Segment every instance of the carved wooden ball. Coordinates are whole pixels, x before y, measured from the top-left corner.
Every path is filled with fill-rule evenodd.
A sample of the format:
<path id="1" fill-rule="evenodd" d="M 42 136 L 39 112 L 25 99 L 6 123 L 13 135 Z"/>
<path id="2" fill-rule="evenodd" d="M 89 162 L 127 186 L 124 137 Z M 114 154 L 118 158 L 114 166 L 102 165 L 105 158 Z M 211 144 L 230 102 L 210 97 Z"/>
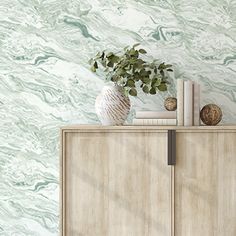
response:
<path id="1" fill-rule="evenodd" d="M 174 97 L 169 97 L 167 98 L 166 98 L 164 102 L 164 107 L 167 109 L 165 110 L 171 111 L 175 111 L 177 108 L 177 99 Z"/>
<path id="2" fill-rule="evenodd" d="M 208 104 L 203 107 L 200 113 L 200 117 L 203 123 L 207 125 L 216 125 L 221 121 L 222 117 L 222 112 L 219 106 L 218 106 L 214 104 Z"/>

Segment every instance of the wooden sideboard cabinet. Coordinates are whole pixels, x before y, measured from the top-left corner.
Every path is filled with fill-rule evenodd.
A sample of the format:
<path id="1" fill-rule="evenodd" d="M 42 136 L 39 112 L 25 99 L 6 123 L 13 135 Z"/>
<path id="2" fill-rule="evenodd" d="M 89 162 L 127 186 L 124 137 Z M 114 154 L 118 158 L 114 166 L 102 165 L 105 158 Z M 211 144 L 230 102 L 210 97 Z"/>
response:
<path id="1" fill-rule="evenodd" d="M 68 236 L 216 236 L 236 236 L 236 126 L 203 127 L 133 126 L 119 126 L 115 127 L 103 126 L 73 126 L 61 128 L 62 153 L 61 158 L 61 236 Z"/>

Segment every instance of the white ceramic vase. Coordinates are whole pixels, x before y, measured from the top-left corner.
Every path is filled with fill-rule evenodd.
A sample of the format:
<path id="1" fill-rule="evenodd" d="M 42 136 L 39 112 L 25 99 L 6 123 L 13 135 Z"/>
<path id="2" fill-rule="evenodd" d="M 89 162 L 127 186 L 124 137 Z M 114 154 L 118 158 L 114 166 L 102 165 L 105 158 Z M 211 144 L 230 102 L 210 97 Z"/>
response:
<path id="1" fill-rule="evenodd" d="M 124 93 L 124 91 L 122 87 L 115 85 L 111 86 L 104 86 L 100 94 L 97 96 L 95 104 L 96 114 L 97 112 L 98 117 L 103 125 L 123 125 L 129 113 L 130 109 L 130 99 Z"/>

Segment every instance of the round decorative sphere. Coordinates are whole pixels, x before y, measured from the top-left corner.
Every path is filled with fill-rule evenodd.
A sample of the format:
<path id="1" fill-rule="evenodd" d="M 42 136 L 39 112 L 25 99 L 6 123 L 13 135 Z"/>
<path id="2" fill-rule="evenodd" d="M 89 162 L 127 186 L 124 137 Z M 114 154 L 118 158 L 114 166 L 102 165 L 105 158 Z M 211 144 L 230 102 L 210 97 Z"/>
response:
<path id="1" fill-rule="evenodd" d="M 203 107 L 200 113 L 200 117 L 203 123 L 207 125 L 216 125 L 221 121 L 222 117 L 222 113 L 221 108 L 214 104 L 208 104 Z"/>
<path id="2" fill-rule="evenodd" d="M 171 111 L 175 111 L 177 108 L 177 99 L 174 97 L 169 97 L 167 98 L 166 98 L 164 102 L 164 107 L 167 109 L 165 110 Z"/>

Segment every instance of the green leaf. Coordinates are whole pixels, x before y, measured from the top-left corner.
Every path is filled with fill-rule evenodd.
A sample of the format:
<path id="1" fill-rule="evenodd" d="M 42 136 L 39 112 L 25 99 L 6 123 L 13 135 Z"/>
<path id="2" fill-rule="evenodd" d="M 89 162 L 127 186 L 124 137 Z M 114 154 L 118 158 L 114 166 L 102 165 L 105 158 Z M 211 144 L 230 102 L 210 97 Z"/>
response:
<path id="1" fill-rule="evenodd" d="M 96 67 L 95 69 L 94 65 L 90 68 L 92 72 L 96 72 Z"/>
<path id="2" fill-rule="evenodd" d="M 157 81 L 157 78 L 156 77 L 152 79 L 151 87 L 152 85 L 153 87 L 153 83 L 154 85 Z"/>
<path id="3" fill-rule="evenodd" d="M 136 60 L 136 63 L 140 65 L 144 64 L 146 62 L 144 61 L 143 60 L 139 58 L 139 59 Z"/>
<path id="4" fill-rule="evenodd" d="M 136 49 L 134 56 L 136 58 L 140 57 L 139 56 L 139 53 Z"/>
<path id="5" fill-rule="evenodd" d="M 167 91 L 167 87 L 166 83 L 161 83 L 158 87 L 157 85 L 158 90 L 163 91 Z"/>
<path id="6" fill-rule="evenodd" d="M 166 64 L 165 67 L 165 69 L 172 67 L 172 65 L 170 64 Z"/>
<path id="7" fill-rule="evenodd" d="M 113 63 L 117 63 L 118 62 L 120 58 L 118 56 L 114 55 L 109 58 L 111 62 L 112 61 Z"/>
<path id="8" fill-rule="evenodd" d="M 136 64 L 136 60 L 137 62 L 136 58 L 133 58 L 129 60 L 130 65 L 132 65 Z"/>
<path id="9" fill-rule="evenodd" d="M 133 78 L 137 81 L 140 80 L 140 74 L 138 72 L 134 72 L 133 74 Z"/>
<path id="10" fill-rule="evenodd" d="M 152 87 L 149 92 L 149 93 L 153 95 L 156 94 L 156 89 L 153 87 Z"/>
<path id="11" fill-rule="evenodd" d="M 144 69 L 141 69 L 140 71 L 140 75 L 143 76 L 148 76 L 148 72 Z"/>
<path id="12" fill-rule="evenodd" d="M 106 60 L 102 60 L 101 63 L 103 67 L 106 67 Z"/>
<path id="13" fill-rule="evenodd" d="M 137 96 L 137 90 L 135 88 L 131 88 L 129 91 L 129 94 L 132 96 Z"/>
<path id="14" fill-rule="evenodd" d="M 131 55 L 135 55 L 136 50 L 132 48 L 131 50 L 130 48 L 129 55 L 133 56 Z"/>
<path id="15" fill-rule="evenodd" d="M 106 56 L 108 58 L 114 55 L 113 52 L 109 52 Z"/>
<path id="16" fill-rule="evenodd" d="M 135 87 L 135 81 L 131 79 L 128 79 L 127 83 L 125 84 L 130 87 Z"/>
<path id="17" fill-rule="evenodd" d="M 139 56 L 139 52 L 133 48 L 128 51 L 128 55 L 133 58 L 138 58 Z"/>
<path id="18" fill-rule="evenodd" d="M 111 79 L 111 81 L 116 82 L 120 79 L 119 78 L 118 76 L 112 76 Z"/>
<path id="19" fill-rule="evenodd" d="M 144 93 L 149 93 L 149 88 L 146 84 L 142 89 Z"/>
<path id="20" fill-rule="evenodd" d="M 165 75 L 165 74 L 163 70 L 160 70 L 160 74 L 162 75 L 163 78 Z"/>
<path id="21" fill-rule="evenodd" d="M 128 78 L 132 78 L 130 79 L 134 80 L 133 75 L 133 74 L 126 71 L 125 74 L 125 76 Z"/>
<path id="22" fill-rule="evenodd" d="M 153 79 L 151 86 L 154 87 L 156 87 L 160 85 L 161 83 L 161 79 L 154 78 L 156 79 Z"/>
<path id="23" fill-rule="evenodd" d="M 147 53 L 146 50 L 142 49 L 139 49 L 139 52 L 142 54 L 146 54 Z"/>
<path id="24" fill-rule="evenodd" d="M 133 45 L 133 49 L 134 48 L 140 45 L 140 43 L 137 43 Z"/>
<path id="25" fill-rule="evenodd" d="M 101 57 L 99 58 L 104 59 L 105 55 L 105 52 L 103 50 Z"/>
<path id="26" fill-rule="evenodd" d="M 110 60 L 107 64 L 108 67 L 113 67 L 114 65 L 115 64 L 111 61 Z"/>
<path id="27" fill-rule="evenodd" d="M 126 89 L 124 89 L 124 93 L 127 98 L 129 94 L 129 91 Z"/>
<path id="28" fill-rule="evenodd" d="M 151 80 L 149 77 L 144 77 L 141 79 L 143 83 L 148 84 L 152 81 Z"/>
<path id="29" fill-rule="evenodd" d="M 124 76 L 126 72 L 127 71 L 122 68 L 119 68 L 116 72 L 117 75 L 120 76 Z"/>
<path id="30" fill-rule="evenodd" d="M 133 64 L 133 69 L 136 70 L 142 67 L 142 66 L 136 63 Z"/>
<path id="31" fill-rule="evenodd" d="M 165 64 L 163 63 L 165 62 L 161 63 L 158 67 L 159 70 L 161 70 L 165 69 Z"/>
<path id="32" fill-rule="evenodd" d="M 96 61 L 94 62 L 94 66 L 97 70 L 98 66 L 98 65 Z"/>

